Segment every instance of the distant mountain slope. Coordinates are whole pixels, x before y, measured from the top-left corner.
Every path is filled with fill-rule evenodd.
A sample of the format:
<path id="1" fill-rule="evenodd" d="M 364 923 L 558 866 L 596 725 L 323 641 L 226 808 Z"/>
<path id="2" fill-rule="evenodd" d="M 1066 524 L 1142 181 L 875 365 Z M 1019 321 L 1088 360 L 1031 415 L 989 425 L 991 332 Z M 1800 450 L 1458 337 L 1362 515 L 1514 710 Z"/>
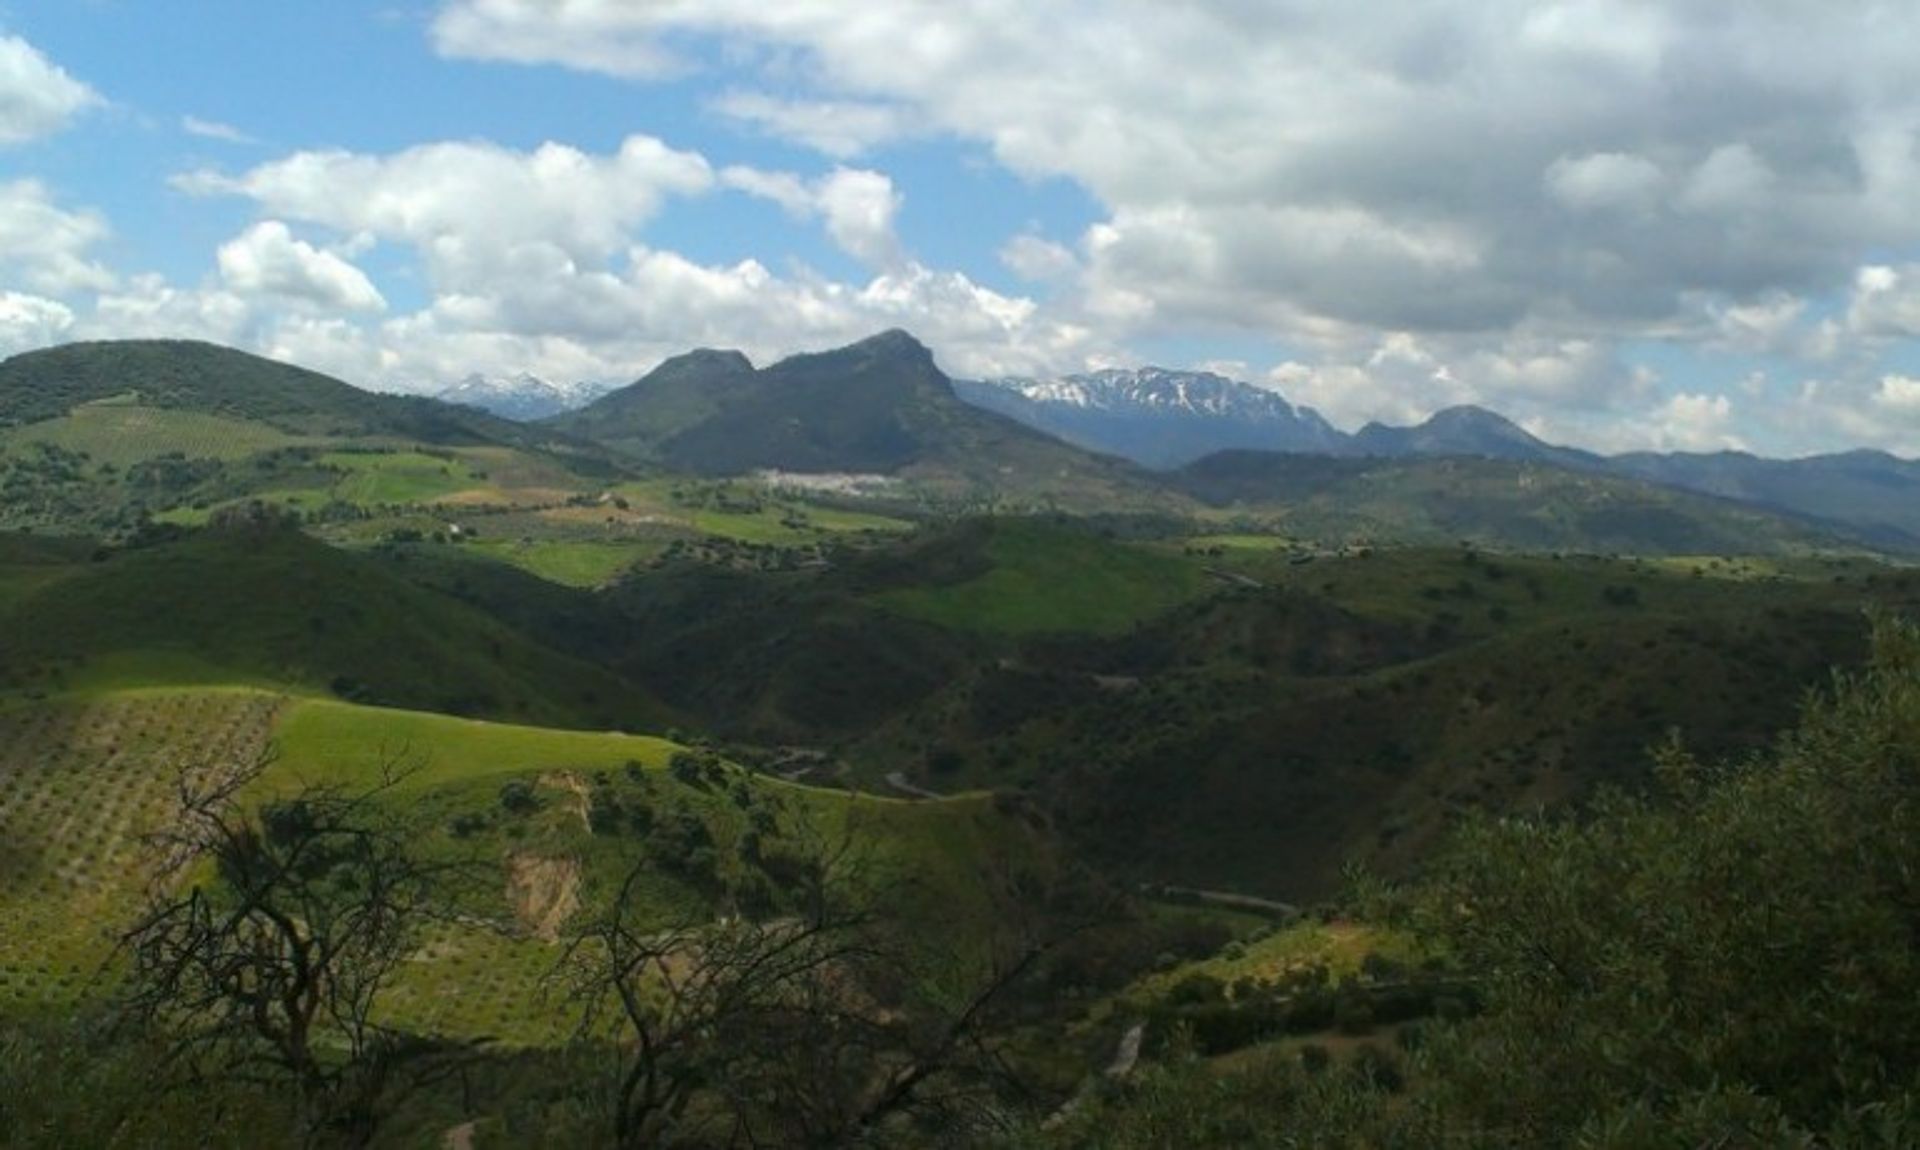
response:
<path id="1" fill-rule="evenodd" d="M 264 424 L 288 433 L 337 437 L 387 436 L 442 445 L 488 444 L 535 445 L 544 437 L 496 416 L 423 397 L 377 395 L 324 375 L 229 348 L 195 341 L 146 340 L 71 344 L 18 355 L 0 363 L 0 427 L 29 424 L 57 418 L 84 404 L 121 400 L 155 408 L 190 411 Z"/>
<path id="2" fill-rule="evenodd" d="M 1015 378 L 954 384 L 961 398 L 1082 446 L 1116 454 L 1152 468 L 1185 467 L 1217 451 L 1248 450 L 1381 459 L 1486 459 L 1547 464 L 1571 471 L 1608 475 L 1737 501 L 1800 518 L 1824 521 L 1846 536 L 1895 550 L 1920 551 L 1920 463 L 1869 450 L 1783 461 L 1736 452 L 1701 454 L 1637 452 L 1611 457 L 1544 441 L 1496 412 L 1469 404 L 1443 409 L 1417 425 L 1399 427 L 1372 421 L 1350 436 L 1328 425 L 1311 409 L 1294 407 L 1277 393 L 1207 373 L 1142 368 L 1038 379 Z M 1321 468 L 1324 480 L 1345 473 Z"/>
<path id="3" fill-rule="evenodd" d="M 1787 554 L 1864 545 L 1836 528 L 1764 509 L 1626 478 L 1525 460 L 1481 458 L 1342 458 L 1231 451 L 1208 457 L 1177 472 L 1174 483 L 1204 504 L 1267 514 L 1288 531 L 1308 538 L 1362 540 L 1402 543 L 1467 540 L 1508 549 L 1667 554 Z"/>
<path id="4" fill-rule="evenodd" d="M 755 368 L 743 353 L 731 350 L 698 349 L 668 359 L 632 385 L 614 390 L 581 408 L 549 419 L 546 425 L 593 440 L 630 457 L 657 460 L 666 442 L 684 430 L 718 414 L 726 406 L 751 399 L 755 385 Z"/>
<path id="5" fill-rule="evenodd" d="M 476 407 L 503 418 L 519 422 L 530 422 L 548 418 L 582 407 L 612 390 L 611 386 L 591 383 L 559 384 L 528 373 L 507 377 L 473 373 L 455 384 L 433 393 L 434 398 L 446 403 Z"/>
<path id="6" fill-rule="evenodd" d="M 1309 408 L 1295 407 L 1278 393 L 1215 374 L 1149 368 L 1115 369 L 1043 379 L 1008 378 L 986 381 L 954 381 L 955 394 L 969 403 L 1010 417 L 1088 449 L 1117 455 L 1154 468 L 1174 468 L 1219 450 L 1246 448 L 1281 451 L 1328 452 L 1339 450 L 1347 438 Z"/>
<path id="7" fill-rule="evenodd" d="M 1864 536 L 1904 550 L 1920 549 L 1920 463 L 1871 450 L 1788 460 L 1771 460 L 1737 452 L 1665 455 L 1636 453 L 1613 457 L 1606 462 L 1611 469 L 1643 479 L 1846 524 Z"/>
<path id="8" fill-rule="evenodd" d="M 713 476 L 772 471 L 887 475 L 941 490 L 1095 509 L 1173 502 L 1149 478 L 1119 460 L 1090 454 L 1016 422 L 962 402 L 926 347 L 897 329 L 837 350 L 795 356 L 758 371 L 737 352 L 700 351 L 668 361 L 639 382 L 546 424 L 670 470 Z"/>
<path id="9" fill-rule="evenodd" d="M 1544 462 L 1577 469 L 1604 467 L 1604 458 L 1586 452 L 1546 443 L 1499 414 L 1477 406 L 1463 405 L 1440 410 L 1420 424 L 1408 427 L 1392 427 L 1375 422 L 1366 424 L 1344 445 L 1346 454 L 1395 458 L 1410 457 L 1465 457 Z"/>

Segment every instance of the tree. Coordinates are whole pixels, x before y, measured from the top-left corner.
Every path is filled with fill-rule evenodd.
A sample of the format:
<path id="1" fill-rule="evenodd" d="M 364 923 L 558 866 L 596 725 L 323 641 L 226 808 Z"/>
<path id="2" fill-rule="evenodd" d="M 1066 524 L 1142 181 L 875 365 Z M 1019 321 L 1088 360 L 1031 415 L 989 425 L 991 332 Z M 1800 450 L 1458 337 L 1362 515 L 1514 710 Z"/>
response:
<path id="1" fill-rule="evenodd" d="M 1659 756 L 1660 790 L 1648 795 L 1604 794 L 1576 814 L 1550 818 L 1473 817 L 1415 886 L 1372 895 L 1471 979 L 1480 1013 L 1424 1024 L 1400 1097 L 1372 1066 L 1326 1086 L 1279 1061 L 1221 1073 L 1195 1066 L 1151 1070 L 1113 1101 L 1075 1117 L 1060 1142 L 1108 1147 L 1226 1144 L 1400 1148 L 1576 1146 L 1607 1150 L 1655 1146 L 1884 1148 L 1920 1146 L 1920 626 L 1885 617 L 1875 622 L 1871 665 L 1839 676 L 1767 754 L 1713 767 L 1670 747 Z"/>
<path id="2" fill-rule="evenodd" d="M 609 1122 L 619 1147 L 683 1145 L 843 1145 L 916 1118 L 959 1132 L 998 1102 L 1027 1089 L 1003 1049 L 1005 1013 L 1019 986 L 1051 950 L 1083 924 L 1027 899 L 1028 922 L 1014 912 L 996 918 L 1009 929 L 1004 940 L 983 940 L 983 952 L 960 981 L 941 985 L 897 913 L 911 886 L 875 872 L 851 830 L 834 843 L 789 829 L 780 873 L 789 879 L 778 914 L 756 921 L 737 916 L 693 916 L 665 926 L 649 920 L 639 895 L 647 876 L 646 863 L 633 868 L 606 913 L 575 931 L 553 976 L 583 1010 L 583 1036 L 609 1041 L 618 1061 Z M 1030 876 L 1000 885 L 1011 898 L 1033 894 Z"/>
<path id="3" fill-rule="evenodd" d="M 401 1098 L 459 1067 L 478 1045 L 403 1032 L 382 1023 L 377 1006 L 429 921 L 439 914 L 459 864 L 430 863 L 413 854 L 409 834 L 379 801 L 403 774 L 390 762 L 373 789 L 356 792 L 311 784 L 253 807 L 242 798 L 271 764 L 270 755 L 220 780 L 183 776 L 177 823 L 154 839 L 166 863 L 144 910 L 119 943 L 131 966 L 125 1001 L 126 1017 L 166 1037 L 170 1064 L 195 1082 L 235 1078 L 294 1090 L 308 1143 L 364 1146 Z"/>

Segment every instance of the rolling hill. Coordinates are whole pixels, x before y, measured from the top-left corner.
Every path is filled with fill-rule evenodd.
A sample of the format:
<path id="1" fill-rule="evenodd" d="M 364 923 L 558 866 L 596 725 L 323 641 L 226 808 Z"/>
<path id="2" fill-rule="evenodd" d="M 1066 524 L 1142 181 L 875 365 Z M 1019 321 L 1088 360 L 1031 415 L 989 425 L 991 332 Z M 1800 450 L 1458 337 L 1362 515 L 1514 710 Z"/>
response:
<path id="1" fill-rule="evenodd" d="M 9 552 L 0 568 L 0 686 L 44 693 L 77 687 L 239 682 L 338 695 L 360 701 L 570 726 L 655 728 L 671 720 L 669 710 L 610 671 L 558 653 L 464 604 L 396 578 L 377 564 L 285 528 L 209 530 L 155 546 L 97 552 L 92 559 L 57 564 L 43 554 Z"/>
<path id="2" fill-rule="evenodd" d="M 1259 519 L 1288 534 L 1313 540 L 1405 544 L 1471 541 L 1479 545 L 1521 551 L 1571 551 L 1652 555 L 1681 554 L 1779 555 L 1831 550 L 1862 550 L 1882 545 L 1836 524 L 1633 479 L 1525 460 L 1458 456 L 1431 458 L 1354 458 L 1227 451 L 1190 464 L 1171 479 L 1187 494 L 1214 508 Z"/>
<path id="3" fill-rule="evenodd" d="M 424 398 L 373 394 L 324 375 L 229 348 L 193 341 L 117 341 L 73 344 L 18 355 L 0 363 L 0 427 L 16 427 L 58 419 L 92 403 L 189 412 L 268 427 L 289 435 L 334 438 L 386 437 L 440 445 L 503 444 L 534 447 L 554 440 L 484 412 Z"/>

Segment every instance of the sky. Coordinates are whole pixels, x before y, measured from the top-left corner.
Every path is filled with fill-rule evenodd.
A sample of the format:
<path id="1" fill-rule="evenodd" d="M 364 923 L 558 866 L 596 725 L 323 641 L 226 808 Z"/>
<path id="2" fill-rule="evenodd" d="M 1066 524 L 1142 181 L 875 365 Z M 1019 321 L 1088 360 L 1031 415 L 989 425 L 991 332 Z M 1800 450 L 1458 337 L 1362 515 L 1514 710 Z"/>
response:
<path id="1" fill-rule="evenodd" d="M 1920 456 L 1920 6 L 1844 0 L 751 0 L 0 0 L 0 355 L 86 338 L 205 338 L 320 369 L 365 387 L 429 391 L 475 372 L 623 383 L 692 346 L 737 347 L 759 362 L 905 327 L 955 376 L 1041 375 L 1141 364 L 1216 370 L 1273 389 L 1350 429 L 1372 419 L 1404 424 L 1460 402 L 1494 407 L 1545 438 L 1607 451 L 1743 449 L 1788 456 L 1866 446 Z"/>

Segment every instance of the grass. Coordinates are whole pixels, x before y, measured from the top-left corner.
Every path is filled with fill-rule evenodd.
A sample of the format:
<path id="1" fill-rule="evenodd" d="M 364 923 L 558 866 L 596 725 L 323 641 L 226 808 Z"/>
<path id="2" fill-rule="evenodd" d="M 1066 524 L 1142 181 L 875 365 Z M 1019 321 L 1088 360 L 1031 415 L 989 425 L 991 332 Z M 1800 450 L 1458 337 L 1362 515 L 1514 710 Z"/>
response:
<path id="1" fill-rule="evenodd" d="M 1291 973 L 1318 966 L 1326 968 L 1335 982 L 1355 978 L 1369 954 L 1408 963 L 1421 957 L 1414 937 L 1378 926 L 1349 921 L 1325 922 L 1306 920 L 1257 938 L 1231 943 L 1217 955 L 1143 977 L 1122 994 L 1122 999 L 1140 1005 L 1160 998 L 1180 982 L 1196 975 L 1209 976 L 1229 986 L 1244 979 L 1272 983 Z"/>
<path id="2" fill-rule="evenodd" d="M 543 771 L 614 771 L 635 760 L 650 768 L 662 768 L 675 746 L 662 739 L 627 734 L 560 731 L 477 721 L 424 712 L 363 707 L 335 701 L 309 700 L 293 706 L 276 731 L 284 770 L 298 776 L 359 787 L 375 781 L 382 761 L 418 759 L 419 770 L 407 777 L 400 793 L 412 793 L 457 781 L 488 780 Z"/>
<path id="3" fill-rule="evenodd" d="M 770 492 L 754 485 L 733 482 L 656 479 L 622 484 L 613 490 L 636 516 L 678 523 L 698 533 L 743 543 L 777 546 L 797 546 L 836 536 L 865 533 L 896 533 L 910 530 L 912 525 L 904 520 L 871 512 L 858 511 Z"/>
<path id="4" fill-rule="evenodd" d="M 1015 521 L 994 522 L 983 547 L 988 569 L 976 576 L 949 585 L 908 587 L 880 592 L 872 601 L 888 610 L 956 630 L 1011 635 L 1076 632 L 1109 636 L 1206 593 L 1213 585 L 1197 564 L 1145 548 L 1107 541 L 1089 534 Z"/>
<path id="5" fill-rule="evenodd" d="M 406 451 L 373 453 L 333 452 L 321 456 L 321 463 L 345 473 L 333 488 L 333 496 L 343 501 L 366 506 L 418 504 L 437 502 L 484 487 L 483 481 L 460 459 Z"/>
<path id="6" fill-rule="evenodd" d="M 465 544 L 465 548 L 497 561 L 505 562 L 552 582 L 571 587 L 590 588 L 605 585 L 640 562 L 659 553 L 660 544 L 638 542 L 547 540 L 484 540 Z"/>
<path id="7" fill-rule="evenodd" d="M 617 675 L 547 649 L 472 607 L 404 582 L 377 564 L 288 531 L 262 535 L 207 533 L 166 545 L 112 554 L 100 563 L 81 563 L 0 605 L 0 684 L 42 691 L 92 682 L 97 669 L 111 685 L 134 681 L 129 673 L 151 670 L 150 684 L 163 685 L 186 669 L 186 680 L 284 683 L 373 702 L 572 726 L 662 721 L 667 714 Z"/>

